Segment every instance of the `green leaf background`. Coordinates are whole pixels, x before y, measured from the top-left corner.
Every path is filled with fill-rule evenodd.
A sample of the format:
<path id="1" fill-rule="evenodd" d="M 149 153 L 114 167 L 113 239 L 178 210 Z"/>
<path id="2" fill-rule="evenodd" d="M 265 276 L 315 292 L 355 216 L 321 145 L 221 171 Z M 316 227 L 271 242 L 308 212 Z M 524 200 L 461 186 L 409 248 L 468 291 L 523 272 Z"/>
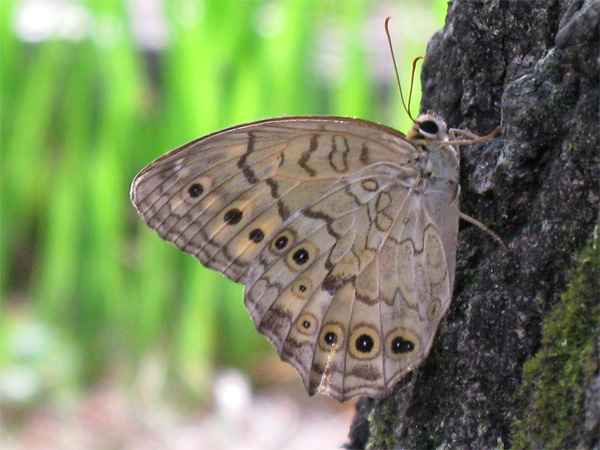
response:
<path id="1" fill-rule="evenodd" d="M 236 124 L 285 115 L 338 115 L 358 117 L 406 130 L 411 122 L 401 107 L 383 27 L 385 16 L 392 16 L 391 26 L 402 84 L 407 92 L 413 58 L 425 54 L 427 39 L 444 24 L 446 1 L 216 1 L 166 0 L 160 3 L 160 13 L 154 23 L 132 9 L 130 2 L 92 0 L 76 3 L 69 15 L 51 10 L 44 19 L 55 27 L 41 37 L 27 35 L 37 28 L 21 2 L 0 0 L 1 289 L 0 364 L 5 374 L 16 368 L 29 370 L 38 381 L 37 388 L 11 401 L 31 402 L 95 385 L 108 375 L 128 384 L 153 360 L 163 369 L 167 384 L 196 398 L 205 396 L 216 369 L 230 365 L 251 373 L 264 358 L 276 354 L 266 340 L 257 333 L 243 305 L 242 287 L 207 269 L 147 229 L 128 199 L 129 186 L 136 173 L 156 157 L 199 136 Z M 417 112 L 420 88 L 417 81 L 412 111 Z M 66 19 L 79 16 L 79 28 Z"/>

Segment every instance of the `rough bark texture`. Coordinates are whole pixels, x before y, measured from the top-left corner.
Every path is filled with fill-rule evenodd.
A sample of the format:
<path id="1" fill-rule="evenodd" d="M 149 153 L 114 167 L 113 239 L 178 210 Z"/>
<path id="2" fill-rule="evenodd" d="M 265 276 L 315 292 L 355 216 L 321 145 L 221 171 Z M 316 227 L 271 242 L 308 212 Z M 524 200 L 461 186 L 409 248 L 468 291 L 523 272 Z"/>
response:
<path id="1" fill-rule="evenodd" d="M 599 51 L 598 24 L 600 8 L 597 0 L 536 0 L 532 1 L 458 0 L 450 4 L 445 27 L 431 39 L 423 67 L 423 111 L 432 111 L 445 118 L 449 126 L 486 134 L 501 124 L 501 134 L 489 142 L 461 148 L 462 211 L 490 225 L 511 248 L 508 254 L 484 232 L 467 224 L 461 227 L 454 298 L 450 311 L 442 323 L 431 354 L 423 366 L 399 383 L 394 394 L 380 401 L 361 398 L 347 448 L 458 449 L 525 448 L 598 448 L 598 389 L 598 305 L 597 264 L 590 269 L 578 256 L 585 249 L 598 260 L 598 248 L 590 243 L 598 219 L 599 177 Z M 548 388 L 537 381 L 545 362 L 524 371 L 524 365 L 553 342 L 546 338 L 548 315 L 563 305 L 574 305 L 582 321 L 581 356 L 563 363 L 578 376 L 561 380 L 563 364 L 552 373 L 556 385 L 580 390 L 581 395 L 558 405 L 547 399 L 551 421 L 554 407 L 571 424 L 566 436 L 544 436 L 544 422 L 532 425 L 530 419 Z M 583 287 L 589 297 L 562 296 L 576 272 L 590 270 Z M 574 322 L 572 317 L 564 323 L 553 319 L 559 335 Z M 576 338 L 569 337 L 556 345 L 567 345 Z M 545 349 L 551 357 L 554 349 Z"/>

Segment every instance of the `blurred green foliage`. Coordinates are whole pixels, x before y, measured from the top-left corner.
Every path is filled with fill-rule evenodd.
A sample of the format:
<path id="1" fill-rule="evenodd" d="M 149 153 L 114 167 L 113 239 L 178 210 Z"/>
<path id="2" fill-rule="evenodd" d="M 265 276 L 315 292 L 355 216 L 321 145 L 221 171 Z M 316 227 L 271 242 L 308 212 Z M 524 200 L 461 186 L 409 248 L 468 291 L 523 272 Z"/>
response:
<path id="1" fill-rule="evenodd" d="M 4 369 L 23 360 L 14 343 L 17 329 L 27 322 L 51 331 L 38 340 L 53 348 L 65 348 L 51 340 L 69 343 L 71 358 L 49 358 L 80 382 L 95 383 L 115 367 L 123 367 L 130 378 L 150 355 L 159 356 L 174 376 L 196 391 L 204 389 L 216 364 L 251 366 L 258 351 L 271 351 L 265 339 L 257 334 L 243 305 L 242 288 L 183 254 L 148 230 L 128 200 L 129 185 L 135 174 L 149 162 L 170 149 L 215 130 L 240 123 L 284 115 L 336 115 L 357 116 L 406 130 L 411 125 L 400 105 L 384 34 L 383 19 L 391 14 L 398 62 L 402 81 L 407 90 L 412 59 L 425 53 L 425 44 L 446 14 L 445 0 L 402 2 L 342 1 L 165 1 L 161 3 L 165 38 L 151 49 L 132 24 L 142 19 L 127 1 L 89 1 L 79 4 L 83 33 L 73 35 L 73 23 L 57 24 L 55 33 L 31 43 L 23 35 L 23 2 L 0 1 L 1 224 L 2 362 Z M 416 111 L 419 98 L 418 84 L 412 110 Z"/>

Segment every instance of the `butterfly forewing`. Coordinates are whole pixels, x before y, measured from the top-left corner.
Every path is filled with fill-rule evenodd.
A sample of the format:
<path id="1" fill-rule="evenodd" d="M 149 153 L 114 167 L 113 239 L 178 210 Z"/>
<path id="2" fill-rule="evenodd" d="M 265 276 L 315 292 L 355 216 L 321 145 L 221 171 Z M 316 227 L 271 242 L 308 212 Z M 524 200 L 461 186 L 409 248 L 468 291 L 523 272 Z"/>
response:
<path id="1" fill-rule="evenodd" d="M 151 164 L 138 175 L 132 184 L 132 200 L 142 217 L 159 235 L 197 258 L 208 267 L 223 272 L 233 280 L 245 283 L 244 275 L 249 262 L 264 245 L 267 239 L 288 216 L 299 209 L 303 202 L 326 189 L 330 183 L 361 167 L 383 161 L 397 160 L 404 163 L 410 156 L 409 147 L 391 146 L 390 142 L 404 142 L 399 132 L 364 121 L 353 119 L 286 118 L 244 125 L 210 135 L 195 141 L 171 152 Z M 247 240 L 253 229 L 244 228 L 250 224 L 264 232 L 265 238 L 258 230 Z"/>
<path id="2" fill-rule="evenodd" d="M 142 217 L 159 235 L 235 281 L 245 284 L 245 303 L 258 330 L 272 341 L 281 358 L 297 368 L 309 393 L 324 393 L 342 401 L 357 395 L 384 396 L 403 374 L 417 366 L 428 353 L 441 317 L 448 307 L 452 292 L 458 216 L 456 201 L 458 168 L 433 141 L 428 148 L 408 141 L 400 132 L 358 119 L 297 117 L 262 121 L 229 129 L 205 137 L 170 152 L 145 168 L 132 183 L 132 200 Z"/>

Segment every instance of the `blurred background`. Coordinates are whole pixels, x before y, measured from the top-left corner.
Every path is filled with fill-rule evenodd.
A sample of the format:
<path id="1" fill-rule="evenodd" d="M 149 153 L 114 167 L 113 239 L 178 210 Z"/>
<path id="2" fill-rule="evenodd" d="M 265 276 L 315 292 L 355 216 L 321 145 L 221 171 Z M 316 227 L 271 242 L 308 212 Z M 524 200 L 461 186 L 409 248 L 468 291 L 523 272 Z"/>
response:
<path id="1" fill-rule="evenodd" d="M 148 229 L 129 202 L 129 186 L 135 174 L 156 157 L 202 135 L 236 124 L 285 115 L 338 115 L 360 117 L 407 131 L 411 123 L 401 106 L 383 25 L 388 15 L 403 88 L 408 93 L 413 58 L 425 55 L 427 41 L 443 24 L 447 6 L 446 0 L 394 1 L 220 1 L 180 0 L 79 1 L 57 0 L 0 0 L 0 145 L 1 191 L 0 442 L 1 448 L 110 449 L 178 448 L 202 449 L 337 448 L 345 442 L 354 413 L 352 401 L 342 405 L 327 398 L 308 398 L 295 371 L 280 361 L 267 339 L 257 333 L 243 304 L 243 288 L 205 268 Z M 418 78 L 413 94 L 413 115 L 418 111 L 420 89 Z"/>

